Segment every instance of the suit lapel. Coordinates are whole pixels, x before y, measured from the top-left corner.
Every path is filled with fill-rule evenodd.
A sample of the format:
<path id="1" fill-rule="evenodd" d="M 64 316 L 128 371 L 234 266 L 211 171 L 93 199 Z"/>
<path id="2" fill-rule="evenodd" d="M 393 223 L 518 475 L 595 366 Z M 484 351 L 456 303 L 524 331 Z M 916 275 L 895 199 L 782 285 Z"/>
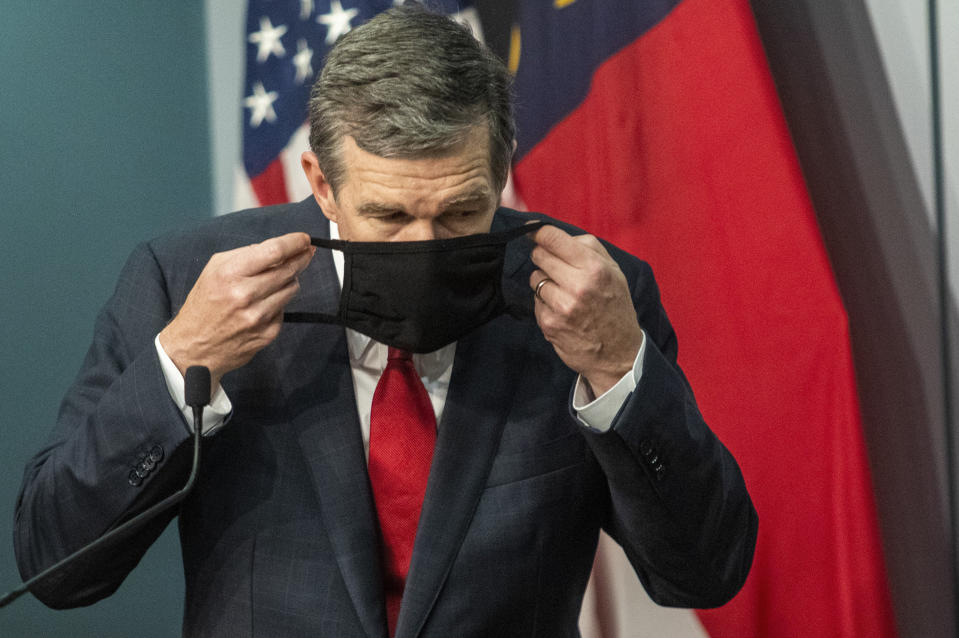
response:
<path id="1" fill-rule="evenodd" d="M 375 511 L 371 495 L 344 330 L 338 326 L 302 324 L 284 326 L 287 334 L 296 334 L 289 370 L 284 371 L 290 378 L 303 381 L 287 397 L 298 440 L 311 473 L 312 481 L 320 502 L 324 521 L 342 577 L 366 633 L 373 638 L 386 638 L 386 623 Z M 316 263 L 301 275 L 301 290 L 312 291 L 313 300 L 303 297 L 297 302 L 313 308 L 336 303 L 339 292 L 331 260 L 317 255 Z"/>
<path id="2" fill-rule="evenodd" d="M 532 327 L 531 322 L 521 322 L 507 316 L 502 316 L 476 330 L 458 342 L 449 392 L 438 432 L 437 441 L 396 633 L 397 638 L 413 637 L 419 634 L 440 592 L 466 534 L 487 480 L 511 406 L 517 378 L 522 370 L 522 355 Z M 504 274 L 515 275 L 529 260 L 511 253 L 524 250 L 508 251 Z"/>

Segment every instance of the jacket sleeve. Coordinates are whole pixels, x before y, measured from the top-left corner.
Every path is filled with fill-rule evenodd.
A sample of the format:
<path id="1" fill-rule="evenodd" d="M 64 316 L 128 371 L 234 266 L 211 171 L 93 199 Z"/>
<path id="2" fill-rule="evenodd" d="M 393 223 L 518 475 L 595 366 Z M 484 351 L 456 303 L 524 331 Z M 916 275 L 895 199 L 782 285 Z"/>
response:
<path id="1" fill-rule="evenodd" d="M 660 605 L 700 608 L 717 607 L 727 602 L 742 588 L 750 568 L 757 535 L 757 516 L 735 459 L 704 422 L 688 382 L 676 362 L 677 340 L 660 302 L 658 290 L 648 265 L 615 253 L 629 279 L 638 318 L 648 337 L 641 381 L 622 406 L 608 432 L 586 431 L 587 440 L 608 481 L 611 513 L 603 528 L 621 545 L 650 597 Z"/>
<path id="2" fill-rule="evenodd" d="M 134 251 L 121 274 L 115 292 L 97 318 L 93 340 L 78 375 L 61 404 L 57 423 L 45 447 L 27 463 L 16 508 L 14 539 L 18 568 L 26 580 L 184 486 L 192 457 L 189 431 L 165 384 L 152 340 L 173 315 L 163 275 L 150 247 L 143 244 Z M 67 568 L 38 582 L 30 591 L 49 607 L 61 608 L 86 605 L 112 594 L 177 512 L 173 508 Z"/>

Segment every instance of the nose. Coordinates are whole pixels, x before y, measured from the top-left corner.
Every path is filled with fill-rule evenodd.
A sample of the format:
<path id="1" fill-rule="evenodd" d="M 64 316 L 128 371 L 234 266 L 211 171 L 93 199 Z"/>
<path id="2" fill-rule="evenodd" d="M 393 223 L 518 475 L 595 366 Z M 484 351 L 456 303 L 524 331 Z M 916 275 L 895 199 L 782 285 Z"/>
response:
<path id="1" fill-rule="evenodd" d="M 410 223 L 405 229 L 401 240 L 406 241 L 420 241 L 437 239 L 441 237 L 440 230 L 432 219 L 421 219 Z"/>

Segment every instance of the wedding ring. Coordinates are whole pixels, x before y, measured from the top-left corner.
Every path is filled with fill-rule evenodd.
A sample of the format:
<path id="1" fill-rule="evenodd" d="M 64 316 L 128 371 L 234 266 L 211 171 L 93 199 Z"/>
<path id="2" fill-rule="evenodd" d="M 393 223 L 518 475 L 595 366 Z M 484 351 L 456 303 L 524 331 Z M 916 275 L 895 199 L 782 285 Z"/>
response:
<path id="1" fill-rule="evenodd" d="M 547 283 L 553 281 L 549 277 L 545 277 L 538 282 L 535 288 L 534 294 L 540 301 L 544 301 L 540 293 L 543 286 Z"/>

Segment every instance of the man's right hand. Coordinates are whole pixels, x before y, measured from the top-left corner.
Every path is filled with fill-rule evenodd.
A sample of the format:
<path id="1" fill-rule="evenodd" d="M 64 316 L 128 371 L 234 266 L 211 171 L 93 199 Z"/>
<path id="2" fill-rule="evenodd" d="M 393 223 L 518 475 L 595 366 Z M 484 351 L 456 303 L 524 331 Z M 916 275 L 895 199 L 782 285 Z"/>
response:
<path id="1" fill-rule="evenodd" d="M 203 270 L 177 315 L 159 334 L 160 344 L 182 374 L 192 365 L 203 365 L 210 369 L 213 389 L 224 374 L 243 365 L 278 336 L 282 323 L 283 309 L 299 290 L 298 275 L 307 267 L 315 252 L 306 233 L 291 233 L 256 244 L 213 255 Z"/>

